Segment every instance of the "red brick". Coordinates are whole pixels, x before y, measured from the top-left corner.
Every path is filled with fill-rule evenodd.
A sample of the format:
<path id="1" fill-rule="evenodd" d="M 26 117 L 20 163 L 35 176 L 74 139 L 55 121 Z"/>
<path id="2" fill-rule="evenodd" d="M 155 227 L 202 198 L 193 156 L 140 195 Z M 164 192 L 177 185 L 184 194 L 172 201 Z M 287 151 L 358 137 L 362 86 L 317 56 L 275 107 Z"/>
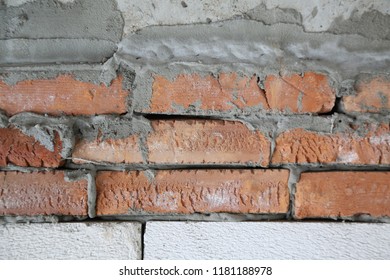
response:
<path id="1" fill-rule="evenodd" d="M 25 216 L 44 215 L 71 215 L 84 216 L 88 215 L 87 194 L 88 183 L 86 179 L 74 181 L 70 181 L 66 179 L 63 171 L 37 172 L 32 173 L 10 172 L 0 172 L 0 215 L 21 215 Z"/>
<path id="2" fill-rule="evenodd" d="M 268 107 L 263 90 L 257 85 L 257 76 L 247 77 L 245 76 L 241 77 L 234 73 L 222 73 L 217 77 L 210 75 L 204 77 L 197 74 L 185 74 L 179 75 L 172 81 L 158 75 L 154 77 L 150 107 L 146 112 L 159 113 L 177 113 L 180 111 L 174 106 L 179 106 L 185 110 L 191 110 L 195 104 L 199 104 L 198 110 L 211 111 L 228 112 L 236 107 L 243 110 L 244 109 L 260 106 L 266 110 Z"/>
<path id="3" fill-rule="evenodd" d="M 100 85 L 79 81 L 69 75 L 61 75 L 54 79 L 28 80 L 19 82 L 14 85 L 8 85 L 0 80 L 0 109 L 5 111 L 8 115 L 12 115 L 23 112 L 33 112 L 42 114 L 59 115 L 84 115 L 107 114 L 121 114 L 127 112 L 127 103 L 128 91 L 122 89 L 122 76 L 113 80 L 110 86 Z"/>
<path id="4" fill-rule="evenodd" d="M 244 111 L 257 111 L 261 110 L 288 113 L 323 113 L 331 111 L 335 103 L 335 91 L 330 85 L 328 77 L 320 73 L 306 72 L 303 77 L 297 74 L 282 77 L 271 75 L 267 76 L 265 83 L 265 92 L 258 86 L 258 77 L 255 75 L 251 77 L 241 77 L 236 73 L 220 73 L 217 78 L 211 75 L 203 76 L 196 74 L 181 74 L 171 81 L 160 75 L 154 76 L 150 108 L 143 111 L 151 113 L 174 113 L 178 114 L 191 112 L 195 109 L 205 112 L 215 111 L 228 113 L 235 108 Z"/>
<path id="5" fill-rule="evenodd" d="M 153 163 L 188 164 L 206 164 L 215 163 L 226 164 L 230 163 L 251 164 L 265 166 L 269 165 L 270 151 L 270 142 L 261 132 L 249 130 L 243 123 L 234 121 L 206 120 L 165 120 L 163 121 L 153 121 L 152 125 L 154 132 L 149 135 L 147 139 L 147 146 L 149 153 L 149 162 Z"/>
<path id="6" fill-rule="evenodd" d="M 386 216 L 390 216 L 390 172 L 313 172 L 311 173 L 302 173 L 299 181 L 296 186 L 295 203 L 295 217 L 299 219 L 307 218 L 326 217 L 330 217 L 334 218 L 341 217 L 351 217 L 355 215 L 366 214 L 376 218 Z"/>
<path id="7" fill-rule="evenodd" d="M 277 137 L 275 150 L 272 159 L 272 163 L 276 164 L 289 163 L 298 163 L 303 164 L 307 163 L 318 164 L 316 163 L 327 164 L 338 163 L 364 165 L 390 164 L 390 142 L 389 125 L 383 124 L 375 128 L 372 124 L 372 131 L 363 137 L 353 133 L 338 133 L 334 134 L 320 133 L 309 131 L 302 129 L 294 129 L 283 133 Z"/>
<path id="8" fill-rule="evenodd" d="M 271 109 L 287 113 L 323 113 L 330 112 L 334 106 L 335 102 L 335 92 L 330 85 L 327 76 L 322 74 L 310 72 L 307 72 L 302 76 L 298 74 L 293 74 L 289 76 L 279 76 L 271 75 L 267 76 L 265 83 L 265 90 L 268 103 Z"/>
<path id="9" fill-rule="evenodd" d="M 59 167 L 63 162 L 61 155 L 62 147 L 62 143 L 57 132 L 53 141 L 54 151 L 49 150 L 32 137 L 24 134 L 16 128 L 0 128 L 0 166 L 6 166 L 9 164 L 26 167 Z"/>
<path id="10" fill-rule="evenodd" d="M 118 163 L 142 163 L 143 159 L 139 144 L 139 138 L 137 135 L 133 135 L 126 138 L 120 139 L 107 139 L 102 141 L 98 139 L 90 141 L 83 139 L 76 144 L 72 154 L 73 162 L 80 164 L 85 163 L 89 161 L 97 162 Z"/>
<path id="11" fill-rule="evenodd" d="M 289 206 L 288 180 L 289 174 L 288 170 L 165 170 L 158 171 L 153 179 L 148 179 L 145 173 L 141 171 L 120 172 L 110 171 L 104 171 L 98 172 L 96 180 L 97 198 L 97 215 L 150 214 L 183 214 L 220 212 L 233 213 L 287 213 Z"/>
<path id="12" fill-rule="evenodd" d="M 372 113 L 389 112 L 390 110 L 390 81 L 382 77 L 378 77 L 370 80 L 361 80 L 357 82 L 356 87 L 356 95 L 344 96 L 342 99 L 343 106 L 345 111 L 350 112 L 368 112 Z"/>

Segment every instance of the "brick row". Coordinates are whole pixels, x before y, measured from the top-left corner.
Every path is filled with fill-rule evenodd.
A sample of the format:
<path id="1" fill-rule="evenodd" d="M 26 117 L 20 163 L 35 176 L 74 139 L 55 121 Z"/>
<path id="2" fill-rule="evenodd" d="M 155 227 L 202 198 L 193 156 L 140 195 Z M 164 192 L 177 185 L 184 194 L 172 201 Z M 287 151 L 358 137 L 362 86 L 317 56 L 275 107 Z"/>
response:
<path id="1" fill-rule="evenodd" d="M 380 165 L 386 165 L 390 163 L 390 133 L 389 124 L 384 123 L 370 124 L 363 124 L 366 131 L 365 135 L 359 132 L 358 128 L 343 132 L 326 133 L 298 128 L 284 131 L 275 137 L 275 148 L 271 154 L 271 147 L 272 139 L 267 132 L 248 128 L 245 124 L 235 121 L 209 120 L 160 120 L 151 122 L 152 130 L 149 134 L 145 135 L 145 142 L 140 142 L 140 135 L 133 135 L 122 140 L 112 139 L 101 140 L 97 139 L 89 141 L 81 140 L 76 146 L 73 153 L 74 162 L 79 163 L 94 161 L 102 163 L 132 163 L 165 164 L 236 164 L 242 165 L 267 167 L 271 165 L 294 164 L 308 165 L 313 164 Z M 145 144 L 147 158 L 143 158 L 141 148 Z"/>
<path id="2" fill-rule="evenodd" d="M 199 170 L 123 171 L 98 171 L 96 177 L 96 212 L 98 216 L 160 215 L 224 213 L 245 214 L 287 214 L 290 208 L 289 171 L 281 169 L 246 170 L 242 169 L 203 169 Z M 361 216 L 379 219 L 390 217 L 390 171 L 331 171 L 327 172 L 303 172 L 295 186 L 294 203 L 291 207 L 294 219 L 318 218 L 347 219 Z M 88 216 L 88 193 L 89 183 L 86 177 L 67 176 L 64 171 L 46 171 L 27 173 L 12 171 L 2 171 L 0 175 L 0 215 L 13 216 L 17 215 L 26 216 L 48 215 L 69 216 Z"/>
<path id="3" fill-rule="evenodd" d="M 150 88 L 144 89 L 151 92 L 151 97 L 139 96 L 142 101 L 135 99 L 137 110 L 144 113 L 197 115 L 198 114 L 231 114 L 233 109 L 243 113 L 251 112 L 256 113 L 260 112 L 290 114 L 318 114 L 331 112 L 335 105 L 337 87 L 331 79 L 325 74 L 313 72 L 306 72 L 302 74 L 274 75 L 268 75 L 262 81 L 256 74 L 248 76 L 233 72 L 214 75 L 197 73 L 189 74 L 179 74 L 172 79 L 156 74 L 152 75 Z M 128 112 L 128 98 L 130 94 L 130 88 L 123 88 L 123 78 L 120 74 L 109 86 L 78 80 L 71 74 L 60 74 L 56 77 L 46 79 L 24 80 L 9 85 L 4 79 L 0 81 L 0 109 L 10 115 L 14 115 L 21 112 L 31 112 L 54 115 L 85 115 L 108 114 L 122 114 Z M 342 107 L 344 112 L 353 113 L 388 113 L 390 109 L 390 85 L 389 78 L 383 75 L 369 77 L 357 78 L 351 94 L 342 97 Z"/>

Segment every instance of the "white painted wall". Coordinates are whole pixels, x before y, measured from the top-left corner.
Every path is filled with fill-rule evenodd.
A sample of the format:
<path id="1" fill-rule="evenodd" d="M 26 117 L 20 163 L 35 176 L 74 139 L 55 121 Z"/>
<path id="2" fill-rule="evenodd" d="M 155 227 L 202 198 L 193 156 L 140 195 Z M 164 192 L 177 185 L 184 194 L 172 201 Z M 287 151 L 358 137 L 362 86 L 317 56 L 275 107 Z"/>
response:
<path id="1" fill-rule="evenodd" d="M 38 259 L 42 260 L 53 259 L 57 260 L 64 259 L 141 259 L 141 224 L 137 223 L 114 222 L 96 223 L 86 223 L 28 224 L 8 224 L 0 226 L 0 259 Z"/>
<path id="2" fill-rule="evenodd" d="M 243 222 L 239 223 L 173 222 L 148 222 L 146 228 L 144 255 L 146 259 L 390 259 L 390 224 L 340 223 L 331 222 L 327 223 L 307 222 Z"/>

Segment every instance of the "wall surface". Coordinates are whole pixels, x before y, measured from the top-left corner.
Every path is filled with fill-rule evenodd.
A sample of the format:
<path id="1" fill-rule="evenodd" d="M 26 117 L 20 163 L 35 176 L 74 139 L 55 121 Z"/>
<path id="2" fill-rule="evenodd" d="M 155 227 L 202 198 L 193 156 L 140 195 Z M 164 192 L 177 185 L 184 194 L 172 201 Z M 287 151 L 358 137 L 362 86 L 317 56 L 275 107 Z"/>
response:
<path id="1" fill-rule="evenodd" d="M 390 170 L 390 2 L 386 0 L 359 1 L 211 0 L 158 1 L 108 0 L 2 0 L 0 7 L 0 259 L 125 259 L 156 258 L 217 259 L 389 259 Z M 254 249 L 231 252 L 237 245 Z"/>

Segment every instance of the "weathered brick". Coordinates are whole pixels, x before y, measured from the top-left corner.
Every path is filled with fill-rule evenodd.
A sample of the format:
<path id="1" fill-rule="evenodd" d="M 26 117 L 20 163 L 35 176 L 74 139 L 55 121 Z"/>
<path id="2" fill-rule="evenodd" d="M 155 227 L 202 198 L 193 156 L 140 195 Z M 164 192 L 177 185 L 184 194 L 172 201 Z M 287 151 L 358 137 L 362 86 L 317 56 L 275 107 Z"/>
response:
<path id="1" fill-rule="evenodd" d="M 75 147 L 72 154 L 73 162 L 80 164 L 85 163 L 89 161 L 97 162 L 118 163 L 142 163 L 143 159 L 139 144 L 139 138 L 137 135 L 133 135 L 126 138 L 118 139 L 110 139 L 102 140 L 96 139 L 91 141 L 83 139 L 76 143 Z"/>
<path id="2" fill-rule="evenodd" d="M 270 150 L 270 142 L 261 132 L 249 130 L 247 126 L 240 122 L 232 121 L 208 120 L 162 120 L 152 122 L 152 127 L 154 131 L 147 137 L 147 146 L 149 153 L 149 162 L 154 163 L 162 163 L 177 164 L 181 163 L 194 164 L 205 164 L 214 163 L 227 164 L 231 163 L 248 164 L 266 166 L 269 164 Z"/>
<path id="3" fill-rule="evenodd" d="M 122 77 L 119 77 L 112 81 L 111 86 L 100 85 L 79 81 L 69 75 L 60 75 L 54 79 L 28 80 L 19 82 L 14 85 L 8 85 L 0 80 L 0 109 L 5 111 L 9 115 L 13 115 L 22 112 L 31 112 L 43 114 L 58 115 L 84 115 L 107 114 L 121 114 L 127 112 L 127 98 L 129 94 L 127 90 L 122 89 Z"/>
<path id="4" fill-rule="evenodd" d="M 196 74 L 185 74 L 179 75 L 171 81 L 162 76 L 158 75 L 154 77 L 150 107 L 146 112 L 159 113 L 178 113 L 181 111 L 193 112 L 194 107 L 204 111 L 209 111 L 228 112 L 236 107 L 242 110 L 260 106 L 261 108 L 268 109 L 267 102 L 265 98 L 264 91 L 257 85 L 257 76 L 247 77 L 245 76 L 241 77 L 234 73 L 221 73 L 217 78 L 211 75 L 203 76 Z"/>
<path id="5" fill-rule="evenodd" d="M 62 143 L 58 134 L 59 133 L 55 133 L 55 138 L 53 141 L 54 150 L 50 151 L 33 137 L 26 135 L 16 128 L 0 128 L 0 166 L 6 166 L 9 164 L 26 167 L 59 167 L 63 162 L 61 155 L 62 147 Z"/>
<path id="6" fill-rule="evenodd" d="M 299 219 L 305 218 L 326 217 L 330 217 L 334 218 L 341 217 L 349 217 L 362 214 L 367 214 L 377 218 L 385 216 L 390 216 L 390 172 L 342 172 L 318 172 L 302 173 L 299 181 L 296 186 L 295 203 L 295 217 Z"/>
<path id="7" fill-rule="evenodd" d="M 335 103 L 335 92 L 330 85 L 328 77 L 322 74 L 311 72 L 307 72 L 302 76 L 298 74 L 293 74 L 289 76 L 280 76 L 270 75 L 266 77 L 265 84 L 265 90 L 268 103 L 271 109 L 280 111 L 284 113 L 325 113 L 331 111 Z"/>
<path id="8" fill-rule="evenodd" d="M 369 80 L 363 79 L 360 80 L 356 83 L 355 88 L 356 94 L 354 95 L 345 96 L 342 98 L 342 102 L 345 111 L 350 112 L 359 112 L 382 113 L 380 112 L 388 113 L 390 110 L 390 80 L 383 77 L 377 77 Z"/>
<path id="9" fill-rule="evenodd" d="M 151 180 L 143 171 L 118 172 L 112 171 L 104 171 L 98 172 L 96 180 L 97 198 L 97 215 L 144 214 L 182 214 L 219 212 L 238 213 L 284 213 L 288 211 L 289 201 L 288 180 L 289 174 L 288 170 L 172 170 L 170 171 L 157 171 L 155 177 Z"/>
<path id="10" fill-rule="evenodd" d="M 159 74 L 154 77 L 152 89 L 152 96 L 149 108 L 143 112 L 156 113 L 192 113 L 199 110 L 201 113 L 218 112 L 231 113 L 232 110 L 255 112 L 262 110 L 270 112 L 295 113 L 323 113 L 331 111 L 335 102 L 335 91 L 330 85 L 328 77 L 320 73 L 307 72 L 303 76 L 296 74 L 281 77 L 273 75 L 266 76 L 265 85 L 265 92 L 258 85 L 258 78 L 255 74 L 251 77 L 245 76 L 241 77 L 236 73 L 221 73 L 216 77 L 212 75 L 202 76 L 198 74 L 183 74 L 179 75 L 171 81 Z"/>
<path id="11" fill-rule="evenodd" d="M 364 136 L 360 136 L 354 133 L 336 133 L 334 134 L 309 131 L 299 128 L 284 132 L 277 137 L 275 150 L 272 157 L 272 164 L 295 163 L 305 164 L 307 163 L 318 164 L 331 164 L 338 163 L 362 165 L 390 164 L 390 137 L 388 124 L 383 124 L 377 127 L 371 126 L 372 130 Z"/>
<path id="12" fill-rule="evenodd" d="M 0 172 L 0 215 L 23 215 L 27 216 L 40 215 L 69 215 L 86 216 L 88 213 L 87 197 L 88 181 L 83 179 L 73 181 L 66 179 L 63 171 L 54 171 L 50 172 L 36 172 L 32 173 L 12 172 Z"/>

